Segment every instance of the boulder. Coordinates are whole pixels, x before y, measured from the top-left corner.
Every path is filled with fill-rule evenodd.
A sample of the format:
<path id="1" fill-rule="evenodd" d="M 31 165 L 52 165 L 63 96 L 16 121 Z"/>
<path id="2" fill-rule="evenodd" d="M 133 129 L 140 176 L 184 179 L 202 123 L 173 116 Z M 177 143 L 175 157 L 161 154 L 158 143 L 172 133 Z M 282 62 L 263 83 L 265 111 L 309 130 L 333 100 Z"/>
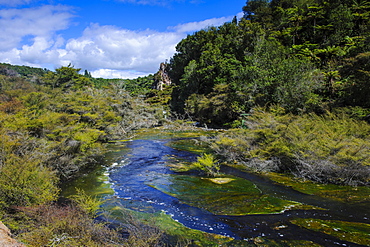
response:
<path id="1" fill-rule="evenodd" d="M 9 229 L 1 222 L 0 223 L 0 247 L 26 247 L 26 246 L 22 244 L 17 242 L 16 240 L 11 237 L 11 233 Z"/>

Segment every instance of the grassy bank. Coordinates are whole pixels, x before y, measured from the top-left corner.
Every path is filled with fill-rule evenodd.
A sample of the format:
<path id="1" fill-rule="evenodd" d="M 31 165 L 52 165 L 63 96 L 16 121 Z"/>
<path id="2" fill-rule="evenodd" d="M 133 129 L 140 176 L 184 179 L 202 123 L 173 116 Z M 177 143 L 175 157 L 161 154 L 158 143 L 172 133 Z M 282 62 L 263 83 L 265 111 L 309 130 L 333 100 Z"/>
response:
<path id="1" fill-rule="evenodd" d="M 246 120 L 244 129 L 234 129 L 223 132 L 214 139 L 210 139 L 210 143 L 215 153 L 228 162 L 236 162 L 248 168 L 258 172 L 271 171 L 285 173 L 290 173 L 297 177 L 321 183 L 330 183 L 342 185 L 369 185 L 370 179 L 370 141 L 369 137 L 370 125 L 364 121 L 356 120 L 343 113 L 327 113 L 323 115 L 309 114 L 299 116 L 290 114 L 283 114 L 283 109 L 278 108 L 268 111 L 258 107 Z"/>

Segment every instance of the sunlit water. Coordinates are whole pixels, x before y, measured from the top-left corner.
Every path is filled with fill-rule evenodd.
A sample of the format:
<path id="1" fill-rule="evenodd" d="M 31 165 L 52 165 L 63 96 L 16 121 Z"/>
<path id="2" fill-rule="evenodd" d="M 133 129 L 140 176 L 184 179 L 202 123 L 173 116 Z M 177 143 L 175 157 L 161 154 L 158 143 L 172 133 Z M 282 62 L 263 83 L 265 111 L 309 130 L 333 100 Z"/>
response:
<path id="1" fill-rule="evenodd" d="M 104 183 L 110 186 L 114 194 L 107 197 L 106 205 L 118 204 L 123 207 L 137 211 L 150 213 L 163 212 L 169 215 L 175 220 L 190 228 L 240 239 L 248 239 L 258 237 L 265 237 L 270 239 L 289 240 L 309 240 L 324 246 L 361 246 L 323 233 L 305 229 L 291 223 L 291 219 L 308 218 L 366 223 L 369 224 L 368 213 L 368 204 L 358 205 L 348 205 L 340 202 L 304 194 L 287 187 L 274 184 L 269 180 L 228 167 L 223 167 L 221 172 L 234 176 L 241 181 L 252 182 L 261 195 L 269 195 L 269 200 L 276 199 L 280 203 L 288 200 L 312 206 L 313 209 L 286 209 L 279 213 L 267 214 L 251 214 L 237 215 L 223 214 L 214 212 L 228 212 L 227 208 L 219 209 L 214 205 L 197 206 L 202 204 L 202 195 L 191 197 L 191 191 L 195 194 L 203 189 L 211 192 L 203 200 L 208 200 L 212 190 L 208 183 L 207 187 L 202 188 L 188 188 L 192 186 L 205 186 L 205 181 L 192 175 L 190 180 L 182 181 L 183 174 L 178 174 L 172 171 L 168 165 L 170 162 L 196 161 L 196 155 L 185 151 L 176 150 L 166 145 L 171 139 L 150 139 L 148 140 L 136 140 L 125 142 L 121 148 L 113 154 L 114 160 L 108 160 L 113 164 L 107 168 L 105 174 L 108 178 Z M 239 188 L 225 189 L 225 194 L 230 193 L 232 197 L 243 198 L 247 192 Z M 225 196 L 222 191 L 222 187 L 215 185 L 214 193 L 212 200 L 219 194 L 220 198 Z M 234 201 L 230 201 L 229 207 L 232 208 Z M 225 203 L 219 207 L 228 207 Z"/>
<path id="2" fill-rule="evenodd" d="M 172 183 L 170 174 L 175 174 L 167 166 L 169 159 L 184 159 L 190 161 L 196 160 L 196 155 L 186 152 L 176 150 L 164 145 L 167 141 L 165 140 L 137 140 L 126 143 L 130 150 L 118 163 L 109 170 L 109 178 L 115 193 L 115 197 L 122 199 L 120 202 L 124 207 L 145 212 L 151 212 L 162 211 L 172 216 L 173 219 L 191 228 L 211 232 L 228 236 L 237 237 L 230 229 L 228 225 L 219 220 L 210 213 L 199 208 L 190 206 L 181 202 L 176 198 L 153 188 L 153 182 L 170 185 Z"/>

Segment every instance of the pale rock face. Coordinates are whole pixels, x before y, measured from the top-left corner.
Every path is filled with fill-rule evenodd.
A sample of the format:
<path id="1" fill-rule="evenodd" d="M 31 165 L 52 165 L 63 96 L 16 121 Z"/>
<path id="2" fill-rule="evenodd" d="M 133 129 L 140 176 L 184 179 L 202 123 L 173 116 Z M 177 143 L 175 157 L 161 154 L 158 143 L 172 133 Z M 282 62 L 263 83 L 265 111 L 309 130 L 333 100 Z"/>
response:
<path id="1" fill-rule="evenodd" d="M 1 222 L 0 223 L 0 247 L 27 247 L 24 245 L 19 243 L 11 237 L 11 233 L 9 229 Z"/>
<path id="2" fill-rule="evenodd" d="M 154 88 L 158 90 L 163 90 L 163 86 L 166 85 L 171 85 L 171 80 L 168 74 L 168 64 L 164 63 L 162 63 L 161 62 L 159 71 L 157 72 L 157 76 L 158 76 L 154 84 Z"/>

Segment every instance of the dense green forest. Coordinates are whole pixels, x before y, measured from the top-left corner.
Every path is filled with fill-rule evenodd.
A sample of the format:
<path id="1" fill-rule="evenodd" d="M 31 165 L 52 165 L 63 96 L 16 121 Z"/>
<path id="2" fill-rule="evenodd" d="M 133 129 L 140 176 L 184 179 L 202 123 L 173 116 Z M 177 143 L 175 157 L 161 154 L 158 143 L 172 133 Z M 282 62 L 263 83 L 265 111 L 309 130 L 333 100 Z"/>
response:
<path id="1" fill-rule="evenodd" d="M 59 231 L 86 231 L 80 243 L 87 243 L 91 246 L 109 246 L 112 241 L 135 245 L 135 240 L 120 239 L 119 234 L 103 225 L 94 224 L 88 206 L 81 206 L 88 198 L 83 193 L 74 199 L 81 204 L 63 208 L 51 203 L 58 199 L 61 183 L 80 175 L 98 163 L 103 156 L 107 142 L 130 136 L 132 130 L 156 126 L 172 120 L 183 119 L 199 122 L 202 126 L 230 129 L 206 141 L 219 161 L 237 163 L 256 172 L 273 171 L 292 174 L 296 177 L 322 183 L 330 183 L 357 186 L 369 186 L 370 178 L 370 1 L 272 0 L 249 0 L 243 8 L 244 17 L 217 27 L 210 27 L 188 36 L 177 45 L 177 51 L 167 65 L 172 84 L 161 91 L 152 89 L 158 74 L 132 80 L 93 78 L 87 70 L 83 73 L 71 65 L 59 68 L 54 71 L 0 63 L 0 219 L 31 246 L 38 246 Z M 58 213 L 69 216 L 58 221 Z M 164 111 L 172 111 L 165 120 Z"/>
<path id="2" fill-rule="evenodd" d="M 368 1 L 319 1 L 313 0 L 291 1 L 267 1 L 259 0 L 247 2 L 243 9 L 245 14 L 242 20 L 235 20 L 218 27 L 211 27 L 188 36 L 177 45 L 177 52 L 170 62 L 170 74 L 176 86 L 174 90 L 172 106 L 175 111 L 189 114 L 199 121 L 216 126 L 223 126 L 236 120 L 256 106 L 268 107 L 277 103 L 288 112 L 299 114 L 313 112 L 320 114 L 335 107 L 354 106 L 353 114 L 366 115 L 369 110 L 361 109 L 370 107 L 369 95 L 370 47 L 370 34 L 369 17 L 370 5 Z"/>
<path id="3" fill-rule="evenodd" d="M 237 130 L 230 130 L 209 141 L 215 153 L 224 160 L 241 163 L 245 167 L 257 171 L 275 171 L 293 174 L 297 177 L 318 182 L 354 185 L 368 185 L 370 180 L 369 158 L 370 84 L 370 3 L 366 1 L 271 0 L 249 0 L 243 8 L 244 16 L 240 21 L 236 19 L 219 27 L 211 27 L 188 36 L 177 45 L 177 52 L 169 62 L 169 73 L 173 82 L 171 107 L 173 111 L 187 116 L 204 126 L 240 128 Z"/>

